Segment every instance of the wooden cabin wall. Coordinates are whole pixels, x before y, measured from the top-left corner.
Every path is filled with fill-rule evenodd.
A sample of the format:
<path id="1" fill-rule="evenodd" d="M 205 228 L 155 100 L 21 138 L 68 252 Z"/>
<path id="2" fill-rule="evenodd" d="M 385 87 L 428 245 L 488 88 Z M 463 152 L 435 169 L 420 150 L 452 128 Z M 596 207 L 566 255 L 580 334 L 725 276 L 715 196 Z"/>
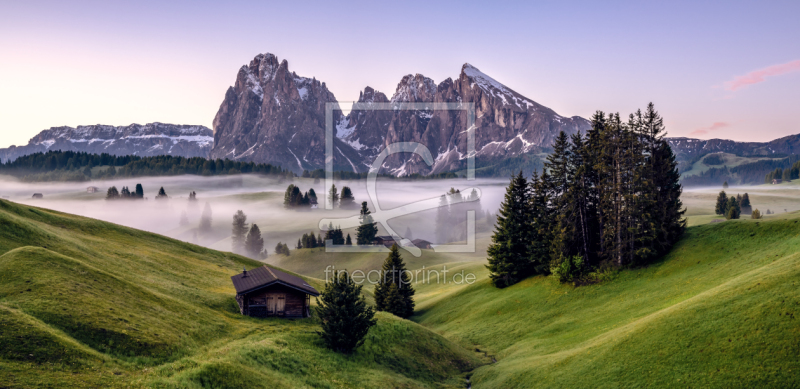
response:
<path id="1" fill-rule="evenodd" d="M 252 300 L 266 300 L 267 295 L 274 294 L 284 294 L 285 298 L 284 316 L 289 317 L 304 317 L 305 310 L 306 294 L 297 290 L 280 285 L 276 285 L 248 294 L 243 298 L 244 306 L 242 313 L 250 316 L 263 317 L 267 315 L 266 308 L 250 307 Z"/>

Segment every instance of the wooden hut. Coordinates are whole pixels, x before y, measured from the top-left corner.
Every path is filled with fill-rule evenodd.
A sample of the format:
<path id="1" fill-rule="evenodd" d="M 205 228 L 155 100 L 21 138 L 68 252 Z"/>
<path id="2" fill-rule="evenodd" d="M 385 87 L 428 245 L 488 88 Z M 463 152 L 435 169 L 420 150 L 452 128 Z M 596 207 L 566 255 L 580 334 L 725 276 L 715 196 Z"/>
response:
<path id="1" fill-rule="evenodd" d="M 428 241 L 421 239 L 415 239 L 411 241 L 417 248 L 424 249 L 432 249 L 432 243 Z"/>
<path id="2" fill-rule="evenodd" d="M 34 199 L 42 199 L 44 197 L 43 194 L 39 193 L 34 193 L 32 197 Z"/>
<path id="3" fill-rule="evenodd" d="M 310 316 L 310 296 L 319 296 L 319 292 L 300 278 L 266 266 L 263 266 L 249 271 L 245 270 L 241 273 L 231 277 L 233 283 L 237 293 L 236 298 L 241 314 L 256 317 L 286 317 L 301 318 Z"/>
<path id="4" fill-rule="evenodd" d="M 94 186 L 90 186 L 88 187 L 87 188 L 87 193 L 95 193 L 99 192 L 99 188 Z"/>

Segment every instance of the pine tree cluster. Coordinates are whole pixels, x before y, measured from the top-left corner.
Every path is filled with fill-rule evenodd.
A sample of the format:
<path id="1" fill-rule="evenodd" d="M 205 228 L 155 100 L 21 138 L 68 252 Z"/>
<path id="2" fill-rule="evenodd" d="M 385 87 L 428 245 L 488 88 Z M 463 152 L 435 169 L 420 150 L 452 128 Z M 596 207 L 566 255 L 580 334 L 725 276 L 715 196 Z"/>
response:
<path id="1" fill-rule="evenodd" d="M 276 255 L 277 254 L 282 254 L 288 256 L 290 256 L 290 251 L 288 245 L 284 243 L 280 242 L 278 242 L 275 248 Z"/>
<path id="2" fill-rule="evenodd" d="M 499 213 L 492 242 L 488 251 L 490 276 L 494 285 L 501 288 L 512 285 L 531 275 L 553 273 L 563 282 L 581 282 L 598 269 L 645 265 L 666 253 L 682 234 L 686 226 L 680 195 L 682 191 L 675 157 L 664 136 L 663 120 L 650 103 L 643 114 L 640 110 L 629 116 L 628 123 L 623 123 L 618 114 L 607 115 L 599 111 L 592 117 L 592 127 L 584 137 L 578 134 L 568 137 L 563 131 L 557 138 L 541 175 L 534 174 L 529 183 L 521 173 L 512 178 Z"/>
<path id="3" fill-rule="evenodd" d="M 300 188 L 291 183 L 285 191 L 284 200 L 284 207 L 288 209 L 299 208 L 308 208 L 318 203 L 316 194 L 313 188 L 303 194 Z"/>
<path id="4" fill-rule="evenodd" d="M 106 200 L 134 200 L 143 199 L 144 195 L 143 188 L 141 184 L 136 184 L 135 192 L 131 192 L 127 187 L 123 187 L 120 192 L 115 186 L 110 187 L 107 191 Z"/>

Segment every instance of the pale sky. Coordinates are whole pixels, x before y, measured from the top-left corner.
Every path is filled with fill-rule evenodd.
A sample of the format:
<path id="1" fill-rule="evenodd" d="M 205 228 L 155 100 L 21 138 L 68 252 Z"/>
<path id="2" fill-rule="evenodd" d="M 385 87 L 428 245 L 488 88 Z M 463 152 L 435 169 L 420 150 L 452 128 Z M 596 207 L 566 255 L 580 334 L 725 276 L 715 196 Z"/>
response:
<path id="1" fill-rule="evenodd" d="M 40 131 L 54 126 L 100 124 L 121 125 L 152 122 L 210 125 L 228 87 L 234 83 L 237 70 L 259 53 L 270 52 L 289 62 L 291 71 L 323 81 L 340 101 L 354 101 L 366 85 L 390 95 L 404 74 L 420 73 L 438 82 L 457 75 L 466 61 L 509 87 L 565 116 L 579 115 L 588 118 L 596 110 L 626 114 L 653 101 L 666 120 L 669 136 L 765 141 L 800 132 L 795 116 L 800 102 L 800 2 L 640 2 L 464 2 L 405 1 L 382 4 L 371 2 L 169 2 L 114 2 L 0 1 L 0 147 L 23 144 Z"/>

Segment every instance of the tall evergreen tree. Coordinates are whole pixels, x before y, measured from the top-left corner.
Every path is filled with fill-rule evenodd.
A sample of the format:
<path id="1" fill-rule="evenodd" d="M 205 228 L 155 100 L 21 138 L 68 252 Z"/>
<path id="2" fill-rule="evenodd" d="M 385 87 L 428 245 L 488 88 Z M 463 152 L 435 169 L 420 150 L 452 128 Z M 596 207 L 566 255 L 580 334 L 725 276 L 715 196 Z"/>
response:
<path id="1" fill-rule="evenodd" d="M 201 216 L 199 228 L 200 232 L 206 233 L 211 231 L 212 221 L 212 211 L 209 203 L 206 202 Z"/>
<path id="2" fill-rule="evenodd" d="M 371 245 L 374 241 L 377 234 L 377 228 L 376 223 L 374 223 L 366 201 L 363 201 L 360 213 L 360 224 L 357 229 L 356 240 L 358 245 Z"/>
<path id="3" fill-rule="evenodd" d="M 259 227 L 253 223 L 246 237 L 245 242 L 245 248 L 248 255 L 252 258 L 258 258 L 263 250 L 264 246 L 264 240 L 261 233 Z"/>
<path id="4" fill-rule="evenodd" d="M 165 191 L 163 187 L 161 187 L 156 197 L 154 198 L 157 200 L 167 199 L 169 198 Z"/>
<path id="5" fill-rule="evenodd" d="M 521 170 L 518 175 L 512 178 L 500 208 L 491 244 L 487 250 L 490 275 L 493 284 L 500 289 L 514 284 L 532 274 L 529 247 L 531 240 L 531 231 L 529 224 L 531 218 L 530 205 L 530 188 Z"/>
<path id="6" fill-rule="evenodd" d="M 352 246 L 352 242 L 350 234 L 348 233 L 346 237 L 346 240 L 345 245 Z"/>
<path id="7" fill-rule="evenodd" d="M 716 201 L 715 210 L 716 215 L 726 215 L 728 208 L 728 198 L 725 192 L 721 191 L 718 196 Z"/>
<path id="8" fill-rule="evenodd" d="M 726 219 L 740 219 L 741 210 L 738 202 L 736 197 L 732 196 L 728 198 L 728 202 L 727 209 L 725 215 Z"/>
<path id="9" fill-rule="evenodd" d="M 328 200 L 332 206 L 332 207 L 336 207 L 339 201 L 339 195 L 336 187 L 335 184 L 332 184 L 330 190 L 329 188 L 328 196 Z"/>
<path id="10" fill-rule="evenodd" d="M 328 348 L 341 353 L 350 353 L 362 344 L 366 335 L 371 327 L 376 324 L 373 308 L 367 305 L 365 298 L 361 294 L 362 286 L 355 284 L 345 271 L 338 274 L 335 280 L 326 284 L 324 289 L 317 300 L 317 312 L 321 321 L 321 329 L 318 333 Z"/>
<path id="11" fill-rule="evenodd" d="M 351 190 L 347 185 L 342 188 L 340 199 L 340 208 L 348 209 L 352 207 L 355 203 L 355 199 Z"/>
<path id="12" fill-rule="evenodd" d="M 239 254 L 243 254 L 245 251 L 245 242 L 248 231 L 247 217 L 242 210 L 238 210 L 233 216 L 232 229 L 232 252 Z"/>
<path id="13" fill-rule="evenodd" d="M 413 298 L 415 292 L 413 288 L 405 265 L 399 252 L 398 246 L 394 243 L 381 269 L 381 276 L 376 286 L 374 293 L 377 311 L 386 311 L 400 317 L 407 318 L 413 314 L 415 304 Z M 389 296 L 391 286 L 395 288 L 396 296 Z"/>
<path id="14" fill-rule="evenodd" d="M 138 183 L 135 188 L 135 193 L 137 198 L 142 199 L 144 196 L 144 192 L 142 184 Z"/>

